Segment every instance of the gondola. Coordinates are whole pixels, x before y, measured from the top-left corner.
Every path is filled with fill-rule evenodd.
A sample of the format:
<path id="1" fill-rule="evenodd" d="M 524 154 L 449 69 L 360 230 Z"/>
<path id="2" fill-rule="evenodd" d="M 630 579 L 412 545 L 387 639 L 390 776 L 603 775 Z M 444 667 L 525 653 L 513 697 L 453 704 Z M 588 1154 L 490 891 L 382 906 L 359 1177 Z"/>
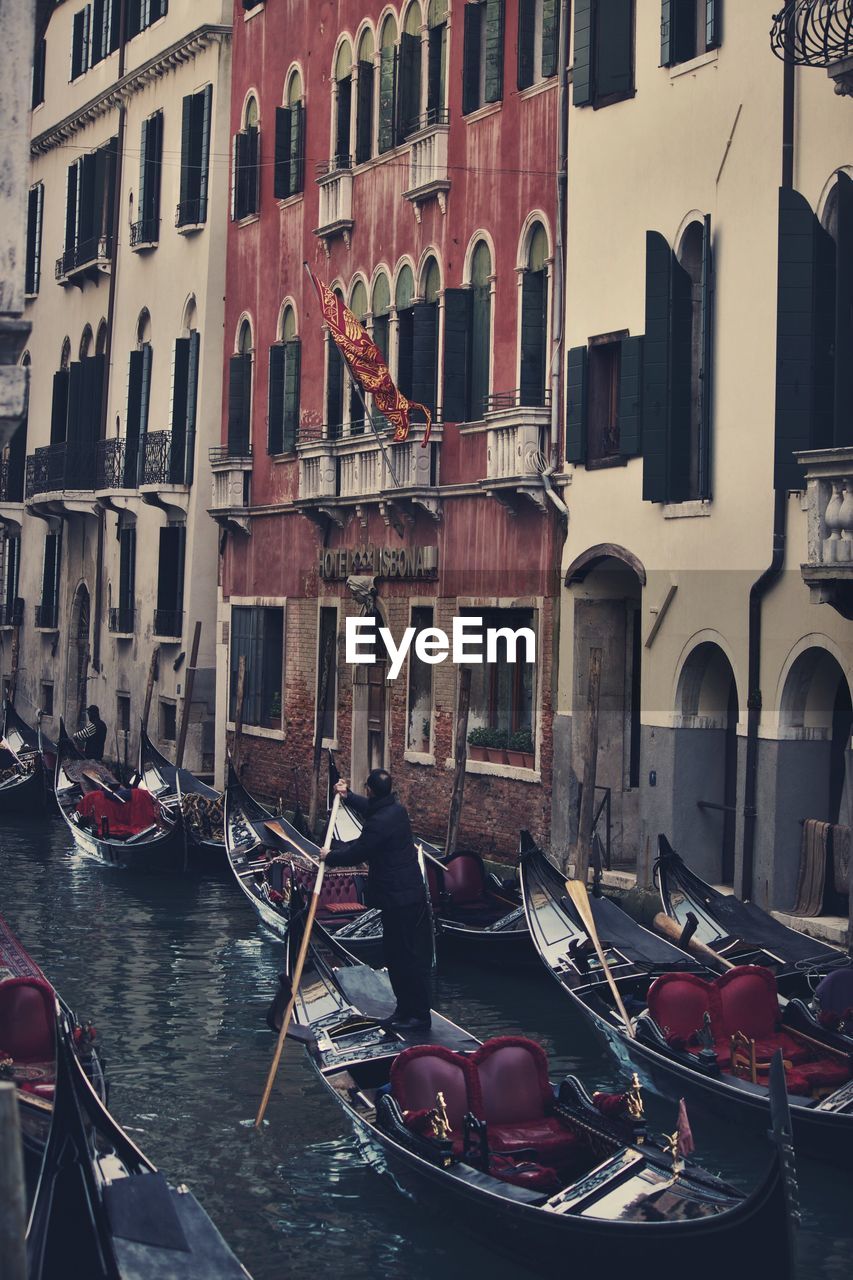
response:
<path id="1" fill-rule="evenodd" d="M 673 849 L 665 837 L 661 834 L 655 872 L 664 912 L 675 920 L 693 936 L 730 961 L 767 965 L 775 969 L 781 988 L 795 994 L 796 979 L 801 978 L 801 993 L 806 976 L 813 982 L 829 970 L 850 965 L 850 959 L 833 947 L 786 926 L 755 904 L 720 892 L 700 878 Z"/>
<path id="2" fill-rule="evenodd" d="M 589 898 L 596 927 L 635 1034 L 630 1035 L 614 1003 L 601 966 L 590 952 L 586 930 L 566 890 L 564 878 L 535 847 L 523 854 L 520 880 L 532 938 L 545 965 L 567 996 L 624 1065 L 635 1068 L 656 1093 L 697 1103 L 743 1131 L 766 1131 L 770 1117 L 766 1063 L 777 1045 L 783 1049 L 793 1131 L 798 1152 L 853 1169 L 853 1046 L 848 1038 L 820 1025 L 798 998 L 780 1006 L 773 974 L 761 966 L 743 965 L 717 977 L 679 949 L 634 921 L 606 898 Z"/>
<path id="3" fill-rule="evenodd" d="M 138 773 L 141 784 L 160 800 L 166 810 L 170 812 L 180 809 L 184 825 L 189 860 L 201 870 L 224 867 L 226 859 L 223 820 L 224 798 L 222 794 L 196 777 L 191 771 L 175 766 L 154 746 L 143 727 L 140 732 Z"/>
<path id="4" fill-rule="evenodd" d="M 639 1089 L 594 1103 L 579 1079 L 568 1076 L 554 1092 L 548 1078 L 546 1054 L 537 1043 L 520 1036 L 499 1037 L 484 1043 L 435 1012 L 430 1030 L 419 1038 L 385 1029 L 379 1022 L 395 1004 L 387 976 L 358 964 L 331 939 L 317 945 L 312 941 L 296 1004 L 294 1037 L 303 1042 L 321 1082 L 352 1124 L 368 1163 L 389 1173 L 399 1189 L 439 1211 L 452 1232 L 451 1218 L 542 1273 L 614 1275 L 629 1274 L 690 1275 L 691 1280 L 711 1280 L 732 1272 L 735 1259 L 755 1255 L 756 1242 L 761 1240 L 762 1266 L 773 1276 L 791 1276 L 783 1150 L 776 1149 L 770 1171 L 754 1194 L 746 1197 L 690 1163 L 681 1167 L 674 1138 L 667 1155 L 645 1133 Z M 633 1109 L 634 1119 L 616 1113 Z"/>
<path id="5" fill-rule="evenodd" d="M 32 729 L 19 715 L 9 700 L 4 703 L 3 730 L 3 745 L 0 749 L 0 813 L 41 813 L 44 809 L 52 783 L 52 773 L 47 772 L 55 760 L 55 746 L 37 730 Z"/>
<path id="6" fill-rule="evenodd" d="M 184 829 L 180 814 L 168 814 L 159 801 L 143 788 L 119 789 L 117 782 L 102 764 L 85 759 L 79 752 L 60 721 L 55 780 L 56 800 L 78 850 L 105 865 L 147 872 L 182 871 L 186 868 L 186 845 Z"/>
<path id="7" fill-rule="evenodd" d="M 242 785 L 229 761 L 224 807 L 224 822 L 227 858 L 235 879 L 262 924 L 280 937 L 287 937 L 289 928 L 289 903 L 292 881 L 307 886 L 314 883 L 318 846 L 282 817 L 277 817 L 254 799 Z M 382 930 L 379 910 L 367 908 L 364 901 L 367 881 L 367 868 L 330 868 L 325 873 L 316 926 L 321 931 L 338 937 L 355 956 L 369 964 L 382 962 Z"/>

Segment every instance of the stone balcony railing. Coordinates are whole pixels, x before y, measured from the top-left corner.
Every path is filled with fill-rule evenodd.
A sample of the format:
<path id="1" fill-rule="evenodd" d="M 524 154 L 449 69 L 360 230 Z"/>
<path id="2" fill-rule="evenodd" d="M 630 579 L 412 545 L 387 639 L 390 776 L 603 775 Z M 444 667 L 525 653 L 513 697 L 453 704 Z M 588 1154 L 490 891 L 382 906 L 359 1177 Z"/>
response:
<path id="1" fill-rule="evenodd" d="M 250 445 L 244 445 L 238 452 L 227 446 L 218 446 L 210 449 L 209 454 L 212 476 L 212 500 L 209 514 L 222 526 L 248 533 L 250 529 L 248 515 L 251 497 L 252 450 Z"/>
<path id="2" fill-rule="evenodd" d="M 514 508 L 517 498 L 523 498 L 544 511 L 546 506 L 540 477 L 545 464 L 542 454 L 542 439 L 549 429 L 551 414 L 549 405 L 525 405 L 518 403 L 523 397 L 516 391 L 493 394 L 487 402 L 485 417 L 487 432 L 487 474 L 482 486 L 493 496 Z"/>
<path id="3" fill-rule="evenodd" d="M 421 206 L 430 199 L 437 199 L 442 213 L 446 213 L 446 197 L 451 185 L 448 164 L 448 144 L 449 126 L 446 112 L 440 112 L 435 118 L 424 121 L 421 129 L 411 135 L 410 170 L 408 186 L 402 195 L 413 204 L 417 222 L 421 220 Z"/>
<path id="4" fill-rule="evenodd" d="M 426 448 L 422 447 L 424 428 L 422 424 L 412 424 L 409 440 L 399 444 L 392 443 L 391 433 L 383 433 L 381 444 L 372 431 L 339 439 L 317 438 L 300 441 L 297 445 L 299 460 L 299 502 L 309 508 L 314 507 L 339 522 L 342 508 L 378 503 L 411 502 L 427 510 L 437 518 L 439 511 L 438 495 L 440 451 L 442 428 L 440 424 L 434 426 Z"/>
<path id="5" fill-rule="evenodd" d="M 346 245 L 349 246 L 351 233 L 354 225 L 353 216 L 353 174 L 351 168 L 341 166 L 339 160 L 336 166 L 318 166 L 317 179 L 319 190 L 319 224 L 313 233 L 326 243 L 337 236 L 343 236 Z"/>
<path id="6" fill-rule="evenodd" d="M 801 567 L 803 579 L 810 586 L 813 601 L 837 604 L 841 594 L 850 597 L 853 604 L 853 448 L 847 447 L 799 453 L 798 460 L 805 467 L 806 481 L 805 508 L 807 523 L 807 560 Z"/>

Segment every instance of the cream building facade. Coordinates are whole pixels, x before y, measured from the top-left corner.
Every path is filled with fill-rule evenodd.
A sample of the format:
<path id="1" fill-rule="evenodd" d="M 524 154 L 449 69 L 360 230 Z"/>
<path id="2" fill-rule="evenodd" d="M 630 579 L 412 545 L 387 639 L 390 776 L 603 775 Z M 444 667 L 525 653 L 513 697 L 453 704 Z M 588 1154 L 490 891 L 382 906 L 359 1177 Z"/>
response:
<path id="1" fill-rule="evenodd" d="M 699 873 L 772 907 L 791 907 L 796 894 L 805 819 L 851 824 L 851 541 L 853 441 L 853 272 L 853 108 L 818 69 L 787 70 L 770 48 L 771 6 L 688 0 L 612 5 L 610 26 L 599 21 L 599 0 L 579 0 L 574 7 L 568 182 L 569 223 L 566 283 L 568 534 L 564 549 L 552 844 L 566 850 L 574 837 L 591 648 L 603 649 L 597 781 L 603 833 L 609 804 L 612 862 L 647 874 L 662 832 Z M 830 884 L 821 911 L 847 914 L 843 896 Z"/>
<path id="2" fill-rule="evenodd" d="M 27 280 L 31 387 L 25 445 L 19 436 L 5 459 L 0 507 L 3 528 L 2 675 L 14 680 L 17 708 L 29 719 L 42 707 L 47 734 L 56 733 L 61 715 L 75 729 L 83 707 L 94 701 L 108 725 L 107 755 L 134 760 L 153 653 L 159 651 L 148 732 L 168 753 L 176 738 L 195 622 L 203 624 L 185 758 L 188 768 L 212 770 L 217 534 L 206 513 L 210 490 L 209 446 L 218 441 L 221 412 L 221 354 L 228 182 L 231 4 L 224 0 L 97 0 L 93 5 L 68 0 L 56 6 L 49 22 L 33 93 Z M 15 675 L 12 637 L 19 639 Z"/>

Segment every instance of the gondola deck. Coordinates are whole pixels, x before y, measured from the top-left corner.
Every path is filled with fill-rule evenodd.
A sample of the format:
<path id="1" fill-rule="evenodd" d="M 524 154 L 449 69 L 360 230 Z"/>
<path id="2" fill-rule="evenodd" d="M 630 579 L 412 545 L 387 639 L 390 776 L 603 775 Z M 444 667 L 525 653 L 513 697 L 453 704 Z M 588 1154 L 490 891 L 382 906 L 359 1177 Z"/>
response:
<path id="1" fill-rule="evenodd" d="M 55 760 L 55 746 L 37 730 L 32 729 L 20 716 L 10 702 L 6 701 L 4 705 L 2 737 L 7 746 L 5 763 L 0 771 L 0 813 L 38 814 L 44 811 L 52 785 L 52 764 Z"/>
<path id="2" fill-rule="evenodd" d="M 185 828 L 188 852 L 191 862 L 201 871 L 225 869 L 226 853 L 224 833 L 224 795 L 199 779 L 189 770 L 172 764 L 152 743 L 145 730 L 141 727 L 140 738 L 138 772 L 144 786 L 161 801 L 166 809 L 174 813 L 180 810 Z"/>

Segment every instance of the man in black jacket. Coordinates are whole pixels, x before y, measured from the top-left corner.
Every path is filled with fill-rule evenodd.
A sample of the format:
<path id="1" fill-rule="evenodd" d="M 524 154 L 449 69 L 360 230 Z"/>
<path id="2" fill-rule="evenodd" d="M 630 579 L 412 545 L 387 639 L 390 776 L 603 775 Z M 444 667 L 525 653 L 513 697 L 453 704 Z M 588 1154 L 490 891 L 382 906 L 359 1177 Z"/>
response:
<path id="1" fill-rule="evenodd" d="M 369 905 L 381 909 L 384 957 L 398 1006 L 387 1024 L 398 1029 L 421 1031 L 430 1027 L 430 979 L 432 955 L 432 933 L 425 887 L 414 844 L 408 814 L 392 791 L 391 777 L 385 770 L 375 769 L 368 776 L 365 797 L 351 793 L 345 780 L 339 781 L 334 788 L 363 822 L 362 831 L 356 840 L 340 844 L 326 857 L 329 866 L 351 866 L 367 861 L 369 868 L 367 897 Z"/>
<path id="2" fill-rule="evenodd" d="M 87 759 L 99 761 L 103 759 L 107 732 L 107 726 L 100 717 L 99 707 L 93 704 L 86 707 L 88 722 L 84 729 L 73 735 L 73 742 Z"/>

